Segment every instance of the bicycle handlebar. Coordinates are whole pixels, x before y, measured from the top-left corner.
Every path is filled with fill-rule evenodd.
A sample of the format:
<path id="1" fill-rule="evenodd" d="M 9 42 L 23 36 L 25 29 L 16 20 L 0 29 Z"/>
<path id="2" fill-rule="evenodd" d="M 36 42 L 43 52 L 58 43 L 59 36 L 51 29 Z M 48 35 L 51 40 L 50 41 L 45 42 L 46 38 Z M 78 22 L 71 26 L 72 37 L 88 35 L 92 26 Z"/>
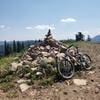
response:
<path id="1" fill-rule="evenodd" d="M 72 47 L 75 47 L 77 51 L 78 54 L 78 47 L 74 45 L 70 45 L 66 50 L 68 52 L 70 51 L 68 50 Z"/>

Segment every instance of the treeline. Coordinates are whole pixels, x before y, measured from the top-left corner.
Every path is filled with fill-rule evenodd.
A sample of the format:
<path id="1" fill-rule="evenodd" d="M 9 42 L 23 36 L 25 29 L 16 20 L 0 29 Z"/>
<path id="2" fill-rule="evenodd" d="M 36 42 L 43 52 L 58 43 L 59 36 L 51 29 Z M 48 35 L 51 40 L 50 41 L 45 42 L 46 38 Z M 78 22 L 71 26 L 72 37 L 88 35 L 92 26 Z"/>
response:
<path id="1" fill-rule="evenodd" d="M 77 32 L 79 33 L 75 35 L 76 39 L 76 41 L 85 41 L 85 35 L 81 32 Z M 91 39 L 90 35 L 88 35 L 86 41 L 91 41 Z"/>
<path id="2" fill-rule="evenodd" d="M 89 34 L 86 39 L 85 35 L 81 32 L 77 32 L 79 33 L 75 34 L 75 39 L 70 39 L 60 40 L 60 42 L 62 42 L 66 44 L 70 44 L 69 45 L 74 43 L 78 41 L 91 41 L 92 40 Z"/>
<path id="3" fill-rule="evenodd" d="M 43 41 L 39 40 L 35 40 L 21 41 L 16 41 L 14 40 L 10 42 L 4 41 L 4 56 L 14 53 L 20 52 L 29 48 L 31 46 L 29 45 L 36 44 L 37 44 Z"/>

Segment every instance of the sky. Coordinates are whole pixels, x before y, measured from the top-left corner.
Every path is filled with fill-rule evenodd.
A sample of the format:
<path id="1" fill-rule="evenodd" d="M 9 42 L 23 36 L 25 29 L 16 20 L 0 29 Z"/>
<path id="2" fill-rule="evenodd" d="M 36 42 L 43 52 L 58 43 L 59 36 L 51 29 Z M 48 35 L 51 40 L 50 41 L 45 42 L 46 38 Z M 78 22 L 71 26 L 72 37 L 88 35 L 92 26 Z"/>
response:
<path id="1" fill-rule="evenodd" d="M 95 35 L 100 35 L 99 30 L 100 32 L 100 0 L 0 0 L 0 41 L 3 40 L 26 40 L 43 39 L 49 28 L 50 29 L 51 29 L 53 37 L 58 40 L 65 39 L 73 39 L 75 38 L 75 34 L 80 31 L 84 33 L 85 36 L 89 35 L 92 37 L 97 36 Z"/>

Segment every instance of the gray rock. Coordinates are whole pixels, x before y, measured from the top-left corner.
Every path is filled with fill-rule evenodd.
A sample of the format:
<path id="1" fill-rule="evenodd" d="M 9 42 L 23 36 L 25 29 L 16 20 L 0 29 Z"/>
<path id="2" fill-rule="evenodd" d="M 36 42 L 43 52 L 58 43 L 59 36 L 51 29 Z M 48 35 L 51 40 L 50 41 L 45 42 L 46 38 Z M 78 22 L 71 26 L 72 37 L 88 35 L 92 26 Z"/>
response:
<path id="1" fill-rule="evenodd" d="M 73 83 L 78 86 L 87 85 L 87 80 L 83 79 L 73 79 Z"/>
<path id="2" fill-rule="evenodd" d="M 19 84 L 28 82 L 32 81 L 28 79 L 29 80 L 25 79 L 21 79 L 16 82 Z"/>
<path id="3" fill-rule="evenodd" d="M 50 46 L 48 45 L 47 44 L 46 49 L 50 50 Z"/>
<path id="4" fill-rule="evenodd" d="M 21 92 L 23 92 L 29 89 L 31 86 L 28 85 L 24 83 L 23 83 L 19 85 Z"/>
<path id="5" fill-rule="evenodd" d="M 95 73 L 95 71 L 89 71 L 88 74 L 90 75 Z"/>
<path id="6" fill-rule="evenodd" d="M 22 63 L 18 63 L 14 62 L 12 63 L 11 64 L 11 69 L 12 71 L 16 71 L 19 66 L 22 66 Z"/>
<path id="7" fill-rule="evenodd" d="M 37 60 L 33 60 L 35 61 L 32 61 L 33 66 L 36 65 L 37 65 Z"/>
<path id="8" fill-rule="evenodd" d="M 63 53 L 59 53 L 58 52 L 57 57 L 61 58 L 65 56 L 65 54 Z"/>
<path id="9" fill-rule="evenodd" d="M 31 68 L 32 71 L 36 71 L 38 68 L 36 66 L 35 68 Z"/>
<path id="10" fill-rule="evenodd" d="M 36 46 L 32 45 L 31 44 L 30 48 L 34 48 Z"/>
<path id="11" fill-rule="evenodd" d="M 37 72 L 36 75 L 38 76 L 42 75 L 42 72 Z"/>
<path id="12" fill-rule="evenodd" d="M 27 60 L 23 60 L 23 63 L 21 64 L 25 65 L 29 65 L 30 63 L 31 62 Z"/>
<path id="13" fill-rule="evenodd" d="M 47 52 L 41 52 L 44 57 L 48 57 L 49 55 L 49 53 Z"/>
<path id="14" fill-rule="evenodd" d="M 40 50 L 44 50 L 44 47 L 42 46 L 40 46 Z"/>
<path id="15" fill-rule="evenodd" d="M 28 61 L 32 61 L 32 58 L 28 55 L 26 55 Z"/>
<path id="16" fill-rule="evenodd" d="M 46 60 L 49 60 L 46 62 L 51 63 L 54 61 L 54 58 L 50 57 Z"/>

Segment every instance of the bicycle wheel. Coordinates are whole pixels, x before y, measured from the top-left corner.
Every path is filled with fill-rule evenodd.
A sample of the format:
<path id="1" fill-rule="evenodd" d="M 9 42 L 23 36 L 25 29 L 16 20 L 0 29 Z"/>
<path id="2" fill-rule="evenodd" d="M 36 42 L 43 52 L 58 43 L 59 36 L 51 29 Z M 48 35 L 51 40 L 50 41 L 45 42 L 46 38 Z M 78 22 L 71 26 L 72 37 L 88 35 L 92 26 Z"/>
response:
<path id="1" fill-rule="evenodd" d="M 75 73 L 75 70 L 73 65 L 68 59 L 64 58 L 61 60 L 58 58 L 57 65 L 58 65 L 57 68 L 60 75 L 62 77 L 65 79 L 69 79 L 72 78 Z"/>
<path id="2" fill-rule="evenodd" d="M 90 70 L 92 68 L 91 63 L 91 58 L 88 56 L 90 55 L 84 54 L 82 56 L 82 63 L 83 67 L 87 70 Z"/>

